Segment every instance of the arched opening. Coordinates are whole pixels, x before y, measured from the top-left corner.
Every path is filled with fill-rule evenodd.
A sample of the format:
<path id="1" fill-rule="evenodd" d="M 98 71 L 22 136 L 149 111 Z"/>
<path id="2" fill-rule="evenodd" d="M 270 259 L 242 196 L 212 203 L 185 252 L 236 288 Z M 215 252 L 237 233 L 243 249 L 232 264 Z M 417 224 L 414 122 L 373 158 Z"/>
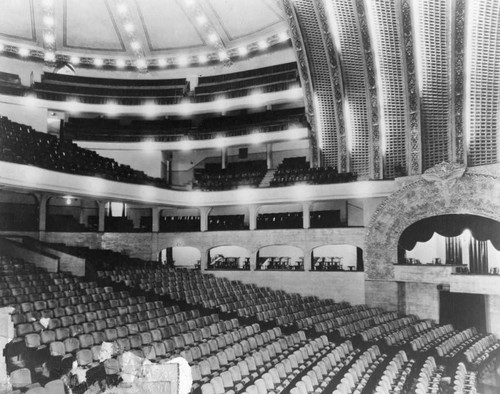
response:
<path id="1" fill-rule="evenodd" d="M 311 270 L 316 271 L 363 271 L 364 267 L 363 262 L 363 253 L 362 249 L 353 245 L 341 244 L 343 245 L 325 245 L 314 248 L 311 253 L 312 261 Z"/>
<path id="2" fill-rule="evenodd" d="M 220 246 L 210 249 L 208 253 L 208 263 L 207 270 L 250 270 L 250 259 L 251 253 L 245 248 L 233 245 L 229 245 L 225 246 Z"/>
<path id="3" fill-rule="evenodd" d="M 200 269 L 201 263 L 201 252 L 197 248 L 188 246 L 176 246 L 166 248 L 160 251 L 159 256 L 159 260 L 161 264 L 168 266 L 177 268 L 196 269 Z"/>
<path id="4" fill-rule="evenodd" d="M 271 246 L 262 247 L 257 253 L 257 270 L 274 270 L 297 271 L 304 271 L 304 253 L 301 248 L 289 245 L 269 245 Z"/>
<path id="5" fill-rule="evenodd" d="M 416 222 L 403 231 L 399 240 L 398 249 L 398 264 L 437 264 L 458 265 L 462 267 L 456 272 L 479 274 L 500 274 L 500 223 L 491 219 L 474 215 L 452 214 L 431 217 Z"/>

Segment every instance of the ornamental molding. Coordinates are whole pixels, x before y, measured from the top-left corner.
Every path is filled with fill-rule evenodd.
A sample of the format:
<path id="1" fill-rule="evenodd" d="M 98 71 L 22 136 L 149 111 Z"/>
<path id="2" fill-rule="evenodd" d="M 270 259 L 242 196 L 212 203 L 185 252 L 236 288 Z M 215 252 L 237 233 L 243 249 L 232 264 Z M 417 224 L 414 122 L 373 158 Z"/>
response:
<path id="1" fill-rule="evenodd" d="M 330 79 L 332 84 L 333 98 L 337 129 L 338 168 L 340 173 L 349 171 L 350 166 L 348 154 L 345 121 L 343 109 L 344 94 L 343 77 L 341 72 L 339 55 L 335 50 L 332 34 L 325 9 L 324 0 L 319 0 L 314 2 L 324 44 L 326 49 L 326 53 L 329 64 Z"/>
<path id="2" fill-rule="evenodd" d="M 369 141 L 369 175 L 371 179 L 383 179 L 383 170 L 382 151 L 380 133 L 380 126 L 379 121 L 380 117 L 379 102 L 377 89 L 376 74 L 374 56 L 371 44 L 370 36 L 364 0 L 356 0 L 356 7 L 361 36 L 361 40 L 363 47 L 363 58 L 365 65 L 368 92 L 367 96 L 368 103 L 367 107 L 368 113 Z"/>
<path id="3" fill-rule="evenodd" d="M 394 264 L 397 264 L 398 242 L 403 231 L 412 224 L 426 218 L 446 214 L 467 214 L 476 215 L 500 221 L 500 176 L 498 170 L 494 172 L 491 168 L 475 168 L 471 171 L 458 164 L 445 163 L 445 165 L 439 164 L 420 176 L 416 177 L 409 177 L 408 183 L 402 182 L 402 187 L 389 196 L 382 202 L 373 215 L 366 233 L 365 246 L 367 266 L 366 271 L 367 278 L 371 280 L 394 280 Z"/>
<path id="4" fill-rule="evenodd" d="M 454 21 L 455 25 L 454 32 L 454 53 L 453 75 L 454 79 L 453 83 L 454 85 L 454 127 L 452 130 L 452 136 L 454 136 L 454 145 L 453 159 L 460 163 L 466 163 L 466 157 L 464 123 L 464 81 L 465 75 L 464 71 L 465 65 L 465 29 L 466 9 L 465 0 L 456 0 L 455 5 L 455 16 Z"/>
<path id="5" fill-rule="evenodd" d="M 312 149 L 312 163 L 319 163 L 316 124 L 314 105 L 314 90 L 310 71 L 309 62 L 305 48 L 302 35 L 295 11 L 293 7 L 292 0 L 282 0 L 282 5 L 285 12 L 287 22 L 290 29 L 290 35 L 293 47 L 296 54 L 297 63 L 303 91 L 304 92 L 306 117 L 309 123 L 310 137 L 310 141 Z"/>

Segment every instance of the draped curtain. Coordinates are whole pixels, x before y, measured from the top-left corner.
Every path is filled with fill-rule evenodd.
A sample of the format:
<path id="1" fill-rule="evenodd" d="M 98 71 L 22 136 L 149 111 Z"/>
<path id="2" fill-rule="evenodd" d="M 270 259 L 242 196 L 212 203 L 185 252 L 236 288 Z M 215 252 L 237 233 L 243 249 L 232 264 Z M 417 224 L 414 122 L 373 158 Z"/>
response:
<path id="1" fill-rule="evenodd" d="M 458 265 L 462 265 L 462 248 L 461 244 L 460 237 L 447 237 L 445 242 L 446 264 Z"/>
<path id="2" fill-rule="evenodd" d="M 469 244 L 469 268 L 471 273 L 482 274 L 488 274 L 488 256 L 487 241 L 482 241 L 471 238 Z"/>

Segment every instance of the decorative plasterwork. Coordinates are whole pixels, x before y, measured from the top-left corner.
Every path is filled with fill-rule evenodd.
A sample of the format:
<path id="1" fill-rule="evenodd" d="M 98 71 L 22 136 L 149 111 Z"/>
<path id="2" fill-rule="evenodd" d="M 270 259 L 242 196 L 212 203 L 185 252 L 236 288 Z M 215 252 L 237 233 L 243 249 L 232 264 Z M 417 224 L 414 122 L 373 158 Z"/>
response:
<path id="1" fill-rule="evenodd" d="M 411 177 L 412 181 L 403 184 L 403 186 L 385 199 L 374 214 L 367 232 L 365 245 L 367 266 L 367 275 L 369 279 L 380 280 L 394 280 L 394 266 L 397 262 L 398 242 L 403 231 L 412 224 L 427 217 L 448 214 L 468 214 L 477 215 L 500 221 L 500 173 L 487 168 L 477 167 L 469 171 L 462 165 L 442 163 L 431 169 L 421 176 Z"/>
<path id="2" fill-rule="evenodd" d="M 364 59 L 368 85 L 368 107 L 369 143 L 369 175 L 370 179 L 383 179 L 382 160 L 379 115 L 379 107 L 374 56 L 371 45 L 368 23 L 366 15 L 366 11 L 364 5 L 364 0 L 356 0 L 356 6 L 361 35 L 362 42 L 364 53 Z"/>
<path id="3" fill-rule="evenodd" d="M 283 0 L 283 5 L 290 31 L 290 35 L 293 47 L 295 51 L 296 55 L 299 73 L 301 79 L 301 83 L 304 94 L 305 111 L 308 122 L 309 122 L 311 135 L 310 141 L 312 149 L 312 163 L 318 163 L 318 151 L 315 114 L 314 107 L 313 86 L 309 67 L 309 63 L 302 36 L 297 18 L 291 0 Z"/>
<path id="4" fill-rule="evenodd" d="M 329 63 L 330 78 L 332 82 L 332 88 L 335 107 L 335 119 L 337 127 L 338 166 L 339 172 L 346 172 L 350 170 L 349 161 L 344 113 L 343 111 L 344 91 L 343 81 L 339 56 L 335 49 L 329 24 L 325 9 L 324 0 L 319 0 L 314 2 L 322 36 L 326 50 Z"/>
<path id="5" fill-rule="evenodd" d="M 454 138 L 454 150 L 452 158 L 459 163 L 466 163 L 466 157 L 464 127 L 464 76 L 465 60 L 464 56 L 465 26 L 465 0 L 456 0 L 455 4 L 454 33 L 454 53 L 455 61 L 453 66 L 454 90 L 454 130 L 451 131 Z"/>
<path id="6" fill-rule="evenodd" d="M 414 43 L 412 29 L 411 7 L 410 0 L 402 0 L 401 8 L 402 18 L 404 60 L 406 63 L 406 89 L 408 93 L 408 116 L 407 145 L 407 169 L 408 175 L 415 175 L 422 173 L 422 145 L 421 136 L 420 113 L 418 91 L 417 79 L 415 67 L 414 52 Z"/>

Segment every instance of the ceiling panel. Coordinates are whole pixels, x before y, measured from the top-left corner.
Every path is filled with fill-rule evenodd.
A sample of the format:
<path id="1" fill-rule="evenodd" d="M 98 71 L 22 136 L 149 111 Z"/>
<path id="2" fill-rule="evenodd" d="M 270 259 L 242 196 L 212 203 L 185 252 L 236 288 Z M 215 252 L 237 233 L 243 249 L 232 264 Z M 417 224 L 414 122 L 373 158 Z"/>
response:
<path id="1" fill-rule="evenodd" d="M 63 45 L 68 48 L 97 51 L 117 52 L 121 52 L 125 51 L 124 43 L 118 31 L 117 23 L 114 18 L 111 11 L 110 5 L 107 0 L 94 0 L 90 1 L 72 0 L 64 0 L 63 7 Z"/>
<path id="2" fill-rule="evenodd" d="M 254 34 L 272 27 L 283 22 L 283 18 L 272 9 L 265 0 L 240 1 L 228 0 L 206 0 L 209 6 L 218 20 L 229 40 L 235 40 L 250 35 Z"/>
<path id="3" fill-rule="evenodd" d="M 136 0 L 137 7 L 148 43 L 150 51 L 159 51 L 183 48 L 189 48 L 198 47 L 204 45 L 204 41 L 199 33 L 184 10 L 175 0 Z"/>
<path id="4" fill-rule="evenodd" d="M 0 36 L 29 41 L 36 41 L 36 37 L 34 19 L 33 4 L 32 0 L 2 0 L 0 4 Z"/>

